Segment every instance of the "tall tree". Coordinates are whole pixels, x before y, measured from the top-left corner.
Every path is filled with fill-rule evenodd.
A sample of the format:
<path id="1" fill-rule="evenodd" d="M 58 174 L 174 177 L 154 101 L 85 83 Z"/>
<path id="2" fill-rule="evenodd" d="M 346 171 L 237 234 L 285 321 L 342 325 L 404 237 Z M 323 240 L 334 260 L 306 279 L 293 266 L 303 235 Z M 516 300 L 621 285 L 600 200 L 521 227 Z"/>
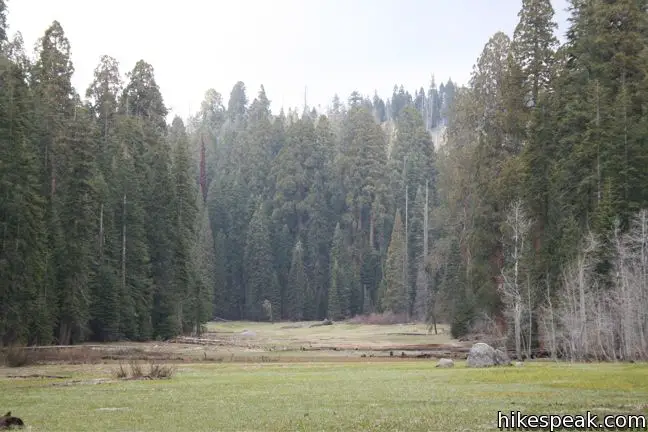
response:
<path id="1" fill-rule="evenodd" d="M 384 296 L 381 302 L 381 306 L 384 311 L 390 311 L 396 314 L 403 314 L 408 312 L 408 298 L 407 285 L 404 279 L 406 262 L 405 259 L 406 251 L 405 249 L 403 227 L 400 215 L 400 211 L 397 211 L 395 218 L 394 226 L 388 250 L 385 268 L 384 291 Z"/>
<path id="2" fill-rule="evenodd" d="M 2 52 L 3 43 L 7 41 L 8 38 L 7 33 L 7 6 L 5 0 L 0 0 L 0 52 Z"/>
<path id="3" fill-rule="evenodd" d="M 195 180 L 190 176 L 191 158 L 189 152 L 189 143 L 183 121 L 177 115 L 173 120 L 169 133 L 170 146 L 173 150 L 173 162 L 174 198 L 176 207 L 172 215 L 173 219 L 174 244 L 173 271 L 174 283 L 181 300 L 180 305 L 183 309 L 178 313 L 185 322 L 185 329 L 191 328 L 199 330 L 201 322 L 195 320 L 199 317 L 209 316 L 209 313 L 201 313 L 201 295 L 204 290 L 213 290 L 213 282 L 210 280 L 203 282 L 201 287 L 192 288 L 192 284 L 199 282 L 194 279 L 194 265 L 192 253 L 192 246 L 196 241 L 196 232 L 203 227 L 197 226 L 198 210 L 196 203 L 196 197 L 199 192 Z M 211 306 L 212 298 L 208 294 L 206 303 Z M 209 236 L 212 240 L 212 250 L 210 251 L 213 257 L 213 238 L 210 231 Z"/>
<path id="4" fill-rule="evenodd" d="M 51 339 L 51 317 L 47 307 L 53 293 L 48 292 L 44 283 L 47 254 L 44 231 L 44 202 L 42 198 L 38 173 L 40 166 L 37 151 L 30 139 L 31 121 L 29 114 L 30 93 L 25 78 L 25 71 L 17 64 L 10 61 L 0 53 L 0 197 L 0 225 L 2 229 L 0 252 L 0 345 L 25 342 L 48 344 Z"/>
<path id="5" fill-rule="evenodd" d="M 281 308 L 279 292 L 274 292 L 276 287 L 273 280 L 274 275 L 272 250 L 270 245 L 269 224 L 264 205 L 260 203 L 255 211 L 250 223 L 245 250 L 245 318 L 253 320 L 263 319 L 262 304 L 266 299 L 271 302 L 273 313 Z"/>
<path id="6" fill-rule="evenodd" d="M 77 107 L 66 138 L 67 144 L 66 171 L 61 184 L 61 189 L 64 195 L 60 215 L 61 224 L 64 235 L 64 245 L 63 265 L 58 269 L 61 275 L 59 301 L 59 317 L 58 340 L 63 345 L 84 340 L 88 332 L 88 325 L 90 318 L 90 302 L 92 271 L 95 263 L 98 228 L 96 224 L 98 207 L 95 183 L 98 174 L 96 162 L 96 149 L 93 137 L 91 119 L 86 109 Z"/>
<path id="7" fill-rule="evenodd" d="M 523 0 L 521 9 L 518 14 L 519 20 L 513 35 L 513 50 L 516 63 L 520 65 L 524 79 L 523 84 L 523 89 L 526 94 L 527 105 L 537 106 L 539 92 L 547 89 L 551 78 L 551 73 L 554 54 L 557 47 L 558 41 L 554 34 L 557 24 L 553 21 L 554 11 L 550 0 Z"/>
<path id="8" fill-rule="evenodd" d="M 308 286 L 309 282 L 306 273 L 304 258 L 304 249 L 301 241 L 299 239 L 293 248 L 292 258 L 285 298 L 286 305 L 285 306 L 287 318 L 298 321 L 305 318 L 306 302 L 315 299 L 307 299 L 306 294 L 308 290 Z"/>

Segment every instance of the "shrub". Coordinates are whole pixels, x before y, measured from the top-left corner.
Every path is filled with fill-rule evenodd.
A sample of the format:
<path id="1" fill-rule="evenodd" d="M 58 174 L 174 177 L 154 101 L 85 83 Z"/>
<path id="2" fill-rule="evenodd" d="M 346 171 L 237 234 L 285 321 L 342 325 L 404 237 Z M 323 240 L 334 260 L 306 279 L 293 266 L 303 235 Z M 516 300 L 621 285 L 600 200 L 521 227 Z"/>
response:
<path id="1" fill-rule="evenodd" d="M 4 364 L 9 367 L 22 367 L 27 366 L 34 363 L 33 355 L 32 357 L 28 350 L 22 347 L 15 346 L 11 346 L 5 350 L 4 355 Z"/>
<path id="2" fill-rule="evenodd" d="M 120 362 L 118 368 L 112 371 L 116 379 L 159 379 L 170 378 L 175 374 L 176 370 L 175 366 L 158 363 L 154 361 L 150 361 L 147 373 L 146 373 L 141 363 L 137 361 L 131 360 L 126 368 L 122 362 Z"/>

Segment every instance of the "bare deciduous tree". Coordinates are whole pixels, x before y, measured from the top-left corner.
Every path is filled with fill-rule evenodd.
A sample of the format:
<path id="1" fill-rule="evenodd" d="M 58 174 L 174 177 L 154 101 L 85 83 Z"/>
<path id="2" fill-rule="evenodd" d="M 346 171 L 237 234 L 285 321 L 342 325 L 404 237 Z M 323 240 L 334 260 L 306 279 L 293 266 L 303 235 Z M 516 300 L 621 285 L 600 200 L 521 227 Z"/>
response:
<path id="1" fill-rule="evenodd" d="M 527 356 L 530 356 L 531 338 L 531 324 L 527 329 L 523 328 L 531 319 L 531 292 L 529 279 L 524 262 L 527 256 L 528 242 L 526 242 L 532 223 L 526 214 L 522 201 L 518 199 L 511 204 L 503 228 L 503 243 L 505 247 L 505 264 L 501 270 L 502 282 L 498 288 L 502 296 L 503 301 L 506 307 L 506 314 L 513 326 L 515 349 L 517 358 L 521 358 L 523 350 L 523 331 L 528 330 L 528 337 L 526 345 Z M 529 319 L 525 320 L 525 313 Z"/>
<path id="2" fill-rule="evenodd" d="M 637 360 L 648 358 L 648 256 L 648 211 L 642 210 L 634 219 L 628 232 L 622 234 L 618 228 L 614 230 L 612 241 L 614 255 L 612 272 L 613 278 L 611 288 L 603 287 L 599 284 L 594 271 L 596 253 L 602 244 L 592 235 L 588 235 L 583 247 L 575 260 L 564 269 L 562 289 L 557 297 L 557 305 L 553 304 L 549 292 L 542 313 L 543 340 L 554 355 L 560 354 L 572 361 L 588 359 L 600 360 L 633 359 Z"/>

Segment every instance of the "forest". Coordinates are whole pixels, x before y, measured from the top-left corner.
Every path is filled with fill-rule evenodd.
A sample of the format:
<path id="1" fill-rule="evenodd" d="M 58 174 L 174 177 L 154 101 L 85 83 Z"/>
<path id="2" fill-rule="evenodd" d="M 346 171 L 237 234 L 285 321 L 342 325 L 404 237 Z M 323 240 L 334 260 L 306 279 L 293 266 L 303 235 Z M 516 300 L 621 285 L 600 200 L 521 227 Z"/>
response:
<path id="1" fill-rule="evenodd" d="M 200 109 L 185 121 L 176 116 L 168 125 L 168 112 L 151 64 L 140 59 L 122 79 L 121 65 L 110 55 L 101 56 L 92 81 L 81 95 L 72 85 L 71 46 L 57 20 L 46 29 L 33 56 L 26 55 L 20 33 L 7 35 L 8 3 L 0 0 L 0 345 L 74 344 L 86 341 L 167 340 L 181 334 L 198 334 L 210 319 L 269 321 L 340 319 L 379 313 L 386 320 L 450 323 L 453 337 L 501 332 L 520 357 L 540 348 L 562 358 L 599 360 L 648 358 L 648 2 L 644 0 L 572 0 L 565 44 L 559 44 L 550 0 L 524 0 L 513 35 L 497 31 L 485 44 L 467 85 L 432 80 L 411 93 L 399 84 L 385 100 L 378 95 L 334 95 L 325 113 L 308 106 L 272 114 L 268 92 L 237 82 L 227 96 L 208 88 Z"/>

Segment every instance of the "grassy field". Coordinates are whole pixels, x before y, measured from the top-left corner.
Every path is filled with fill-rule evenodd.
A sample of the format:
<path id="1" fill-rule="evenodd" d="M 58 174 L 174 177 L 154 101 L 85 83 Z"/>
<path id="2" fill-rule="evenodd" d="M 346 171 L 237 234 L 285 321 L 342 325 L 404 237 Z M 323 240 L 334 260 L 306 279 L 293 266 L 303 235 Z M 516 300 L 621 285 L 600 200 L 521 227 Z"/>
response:
<path id="1" fill-rule="evenodd" d="M 178 362 L 175 376 L 160 380 L 120 380 L 115 377 L 116 363 L 34 365 L 20 368 L 0 368 L 0 409 L 22 417 L 32 431 L 303 431 L 464 431 L 497 430 L 497 411 L 518 410 L 525 414 L 581 414 L 589 410 L 599 414 L 648 414 L 648 364 L 560 364 L 549 362 L 529 362 L 520 368 L 469 369 L 460 360 L 454 369 L 437 369 L 433 359 L 385 359 L 379 362 L 350 355 L 356 361 L 284 362 Z M 417 333 L 410 328 L 405 332 L 395 325 L 371 330 L 369 326 L 343 328 L 334 326 L 272 330 L 268 324 L 228 323 L 212 326 L 212 336 L 241 333 L 246 329 L 250 338 L 275 346 L 311 340 L 318 344 L 327 334 L 332 344 L 379 343 L 377 333 L 383 334 L 383 343 L 430 342 L 425 337 L 400 335 L 393 333 Z M 36 374 L 60 376 L 56 378 L 28 377 Z"/>

